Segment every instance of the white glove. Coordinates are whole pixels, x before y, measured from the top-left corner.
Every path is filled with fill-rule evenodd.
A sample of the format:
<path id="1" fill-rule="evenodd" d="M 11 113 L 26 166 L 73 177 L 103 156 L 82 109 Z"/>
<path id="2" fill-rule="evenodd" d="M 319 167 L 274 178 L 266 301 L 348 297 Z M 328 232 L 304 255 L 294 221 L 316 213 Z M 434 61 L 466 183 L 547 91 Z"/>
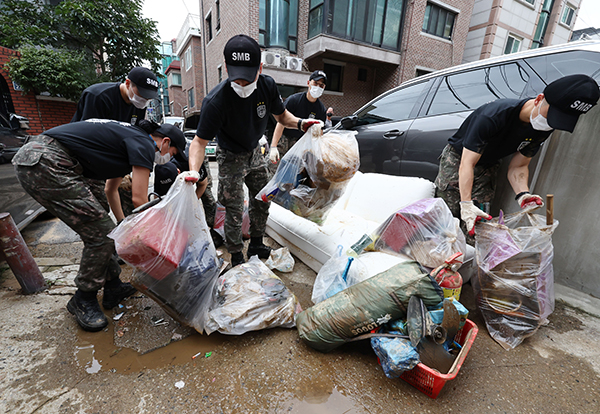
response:
<path id="1" fill-rule="evenodd" d="M 195 183 L 199 181 L 200 176 L 198 171 L 186 171 L 184 172 L 179 174 L 177 178 L 187 182 Z"/>
<path id="2" fill-rule="evenodd" d="M 518 196 L 517 201 L 521 208 L 529 207 L 537 205 L 538 206 L 542 206 L 544 205 L 543 200 L 540 196 L 533 194 L 531 194 L 527 192 L 528 193 L 522 194 L 519 198 Z"/>
<path id="3" fill-rule="evenodd" d="M 276 164 L 279 160 L 280 156 L 277 147 L 271 147 L 269 155 L 270 161 L 274 164 Z"/>
<path id="4" fill-rule="evenodd" d="M 491 220 L 493 216 L 491 216 L 475 206 L 472 201 L 461 201 L 460 204 L 461 215 L 461 219 L 465 222 L 467 231 L 470 236 L 474 236 L 475 232 L 475 224 L 482 219 Z"/>

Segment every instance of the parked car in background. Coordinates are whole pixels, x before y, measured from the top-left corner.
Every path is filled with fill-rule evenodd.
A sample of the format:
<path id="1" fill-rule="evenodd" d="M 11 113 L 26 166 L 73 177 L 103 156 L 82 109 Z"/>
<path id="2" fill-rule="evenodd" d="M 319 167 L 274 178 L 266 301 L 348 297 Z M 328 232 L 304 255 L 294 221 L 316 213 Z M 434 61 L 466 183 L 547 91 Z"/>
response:
<path id="1" fill-rule="evenodd" d="M 11 113 L 4 112 L 0 112 L 0 212 L 9 212 L 20 231 L 22 229 L 39 215 L 46 210 L 26 193 L 16 178 L 14 167 L 11 163 L 12 159 L 17 152 L 24 144 L 27 136 L 26 131 L 28 127 L 28 120 L 24 118 Z"/>
<path id="2" fill-rule="evenodd" d="M 171 124 L 179 128 L 183 131 L 184 130 L 185 118 L 183 117 L 168 116 L 163 118 L 163 123 L 170 124 Z"/>
<path id="3" fill-rule="evenodd" d="M 206 147 L 205 152 L 205 158 L 206 156 L 209 160 L 213 160 L 216 159 L 216 149 L 217 145 L 216 138 L 214 138 L 210 141 L 209 141 Z M 193 139 L 195 135 L 196 130 L 190 130 L 188 131 L 184 131 L 184 134 L 186 138 L 187 142 L 187 150 L 189 147 L 189 145 Z"/>
<path id="4" fill-rule="evenodd" d="M 375 172 L 396 175 L 422 177 L 433 181 L 437 174 L 440 154 L 448 140 L 471 112 L 483 104 L 502 98 L 531 98 L 542 92 L 547 84 L 563 76 L 574 74 L 587 74 L 600 82 L 600 41 L 584 41 L 520 52 L 461 65 L 434 72 L 408 81 L 376 98 L 348 117 L 344 117 L 336 127 L 356 131 L 361 160 L 360 170 L 364 172 Z"/>

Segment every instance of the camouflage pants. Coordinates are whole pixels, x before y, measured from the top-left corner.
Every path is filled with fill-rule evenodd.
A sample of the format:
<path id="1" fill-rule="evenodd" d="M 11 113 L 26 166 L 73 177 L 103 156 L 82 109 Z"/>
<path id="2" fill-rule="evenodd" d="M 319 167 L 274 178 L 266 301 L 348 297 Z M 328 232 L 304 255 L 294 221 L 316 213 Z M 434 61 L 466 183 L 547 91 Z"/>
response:
<path id="1" fill-rule="evenodd" d="M 248 188 L 249 192 L 249 203 L 250 233 L 251 237 L 258 237 L 264 235 L 270 202 L 266 203 L 255 199 L 256 194 L 269 182 L 269 175 L 265 157 L 261 151 L 261 147 L 257 146 L 253 151 L 237 154 L 217 147 L 216 155 L 219 171 L 218 194 L 218 201 L 226 208 L 224 226 L 226 247 L 230 253 L 239 252 L 243 247 L 242 224 L 244 204 L 244 182 Z"/>
<path id="2" fill-rule="evenodd" d="M 216 211 L 216 201 L 213 194 L 212 189 L 212 175 L 210 170 L 209 162 L 206 156 L 204 160 L 204 165 L 206 169 L 208 181 L 207 187 L 204 193 L 201 197 L 202 202 L 207 223 L 210 229 L 214 228 L 214 222 Z"/>
<path id="3" fill-rule="evenodd" d="M 282 134 L 278 143 L 277 147 L 279 152 L 280 160 L 300 138 L 289 137 L 284 134 Z M 269 171 L 273 177 L 280 163 L 280 161 L 274 164 L 268 160 Z"/>
<path id="4" fill-rule="evenodd" d="M 458 173 L 461 160 L 461 156 L 451 145 L 447 145 L 441 153 L 439 171 L 435 181 L 436 191 L 436 197 L 442 198 L 446 203 L 455 217 L 460 218 L 460 204 L 459 177 Z M 496 182 L 498 173 L 500 166 L 500 161 L 494 165 L 486 167 L 480 166 L 475 166 L 472 192 L 471 197 L 479 208 L 482 202 L 483 203 L 492 201 L 496 190 Z"/>
<path id="5" fill-rule="evenodd" d="M 105 200 L 104 187 L 99 185 L 98 180 L 90 180 L 82 175 L 83 169 L 75 157 L 70 155 L 68 150 L 51 137 L 41 135 L 30 138 L 13 159 L 17 177 L 25 191 L 49 211 L 64 222 L 80 236 L 84 244 L 79 271 L 75 281 L 77 287 L 83 291 L 96 291 L 103 287 L 104 283 L 119 276 L 121 269 L 113 255 L 115 251 L 114 241 L 106 236 L 115 226 L 106 209 L 100 200 Z"/>

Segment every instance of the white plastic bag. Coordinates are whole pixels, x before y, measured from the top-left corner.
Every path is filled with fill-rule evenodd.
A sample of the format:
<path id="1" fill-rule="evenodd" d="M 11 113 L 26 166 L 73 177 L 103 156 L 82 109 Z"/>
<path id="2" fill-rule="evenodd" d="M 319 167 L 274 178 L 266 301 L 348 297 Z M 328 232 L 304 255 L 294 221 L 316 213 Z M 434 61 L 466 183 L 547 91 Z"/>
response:
<path id="1" fill-rule="evenodd" d="M 282 272 L 292 272 L 294 267 L 295 262 L 292 256 L 287 247 L 283 247 L 276 250 L 272 250 L 268 259 L 266 260 L 265 265 L 270 269 L 275 269 Z"/>
<path id="2" fill-rule="evenodd" d="M 356 132 L 344 131 L 331 131 L 323 135 L 314 134 L 316 126 L 312 126 L 303 136 L 282 158 L 275 174 L 266 186 L 257 194 L 256 198 L 263 201 L 272 201 L 302 217 L 306 218 L 318 224 L 322 224 L 326 217 L 327 213 L 336 200 L 342 195 L 349 181 L 359 168 L 359 157 L 358 144 L 354 136 Z"/>
<path id="3" fill-rule="evenodd" d="M 302 310 L 295 296 L 272 271 L 267 268 L 257 256 L 253 256 L 245 263 L 235 267 L 219 277 L 214 293 L 211 309 L 208 313 L 209 319 L 206 326 L 206 332 L 209 334 L 215 331 L 225 334 L 240 335 L 246 332 L 276 327 L 284 327 L 291 328 L 295 326 L 295 315 Z"/>
<path id="4" fill-rule="evenodd" d="M 342 253 L 343 246 L 339 245 L 335 254 L 326 262 L 319 271 L 315 280 L 311 300 L 316 304 L 340 292 L 353 285 L 368 279 L 368 272 L 366 268 L 358 258 L 348 256 Z"/>
<path id="5" fill-rule="evenodd" d="M 135 268 L 131 282 L 136 288 L 156 301 L 172 316 L 184 324 L 191 326 L 201 333 L 204 329 L 212 292 L 220 271 L 221 261 L 218 257 L 206 222 L 202 205 L 195 193 L 195 186 L 178 177 L 162 200 L 157 204 L 140 213 L 129 216 L 108 235 L 115 240 L 116 250 L 120 257 Z"/>

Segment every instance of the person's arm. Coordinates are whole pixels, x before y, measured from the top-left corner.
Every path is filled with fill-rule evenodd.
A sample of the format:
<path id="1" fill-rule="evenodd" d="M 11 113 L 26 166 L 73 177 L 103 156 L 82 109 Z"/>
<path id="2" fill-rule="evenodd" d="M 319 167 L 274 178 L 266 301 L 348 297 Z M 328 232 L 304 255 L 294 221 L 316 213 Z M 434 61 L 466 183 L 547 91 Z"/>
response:
<path id="1" fill-rule="evenodd" d="M 513 157 L 509 165 L 507 177 L 511 186 L 516 194 L 529 191 L 528 183 L 529 171 L 529 166 L 531 159 L 517 152 Z"/>
<path id="2" fill-rule="evenodd" d="M 459 188 L 461 199 L 461 201 L 471 201 L 472 197 L 472 191 L 474 176 L 474 170 L 475 166 L 481 157 L 481 154 L 477 153 L 466 148 L 463 148 L 459 170 Z"/>
<path id="3" fill-rule="evenodd" d="M 122 221 L 125 218 L 123 213 L 119 194 L 118 189 L 122 181 L 122 177 L 115 178 L 107 179 L 105 186 L 105 192 L 110 208 L 118 222 Z"/>
<path id="4" fill-rule="evenodd" d="M 277 148 L 277 146 L 285 128 L 282 124 L 278 122 L 274 130 L 271 144 L 271 148 Z"/>
<path id="5" fill-rule="evenodd" d="M 537 195 L 529 193 L 528 179 L 529 175 L 529 166 L 531 158 L 525 156 L 518 151 L 512 158 L 508 168 L 507 177 L 512 188 L 517 196 L 516 199 L 522 209 L 526 206 L 535 204 L 539 206 L 543 206 L 543 201 L 541 197 Z"/>
<path id="6" fill-rule="evenodd" d="M 136 208 L 148 202 L 148 187 L 150 172 L 150 170 L 144 167 L 138 166 L 132 166 L 132 201 L 135 208 Z"/>
<path id="7" fill-rule="evenodd" d="M 208 177 L 206 177 L 206 178 L 198 182 L 196 187 L 196 191 L 195 191 L 198 198 L 202 197 L 208 186 Z"/>
<path id="8" fill-rule="evenodd" d="M 300 119 L 295 116 L 290 112 L 286 108 L 281 114 L 277 115 L 273 114 L 275 118 L 283 127 L 291 129 L 298 129 L 302 131 L 302 132 L 306 132 L 309 127 L 313 125 L 322 122 L 314 119 L 302 119 L 301 128 L 298 128 Z"/>
<path id="9" fill-rule="evenodd" d="M 204 161 L 205 154 L 205 150 L 209 140 L 203 139 L 196 135 L 190 145 L 189 152 L 189 165 L 190 171 L 198 171 L 202 165 Z"/>

